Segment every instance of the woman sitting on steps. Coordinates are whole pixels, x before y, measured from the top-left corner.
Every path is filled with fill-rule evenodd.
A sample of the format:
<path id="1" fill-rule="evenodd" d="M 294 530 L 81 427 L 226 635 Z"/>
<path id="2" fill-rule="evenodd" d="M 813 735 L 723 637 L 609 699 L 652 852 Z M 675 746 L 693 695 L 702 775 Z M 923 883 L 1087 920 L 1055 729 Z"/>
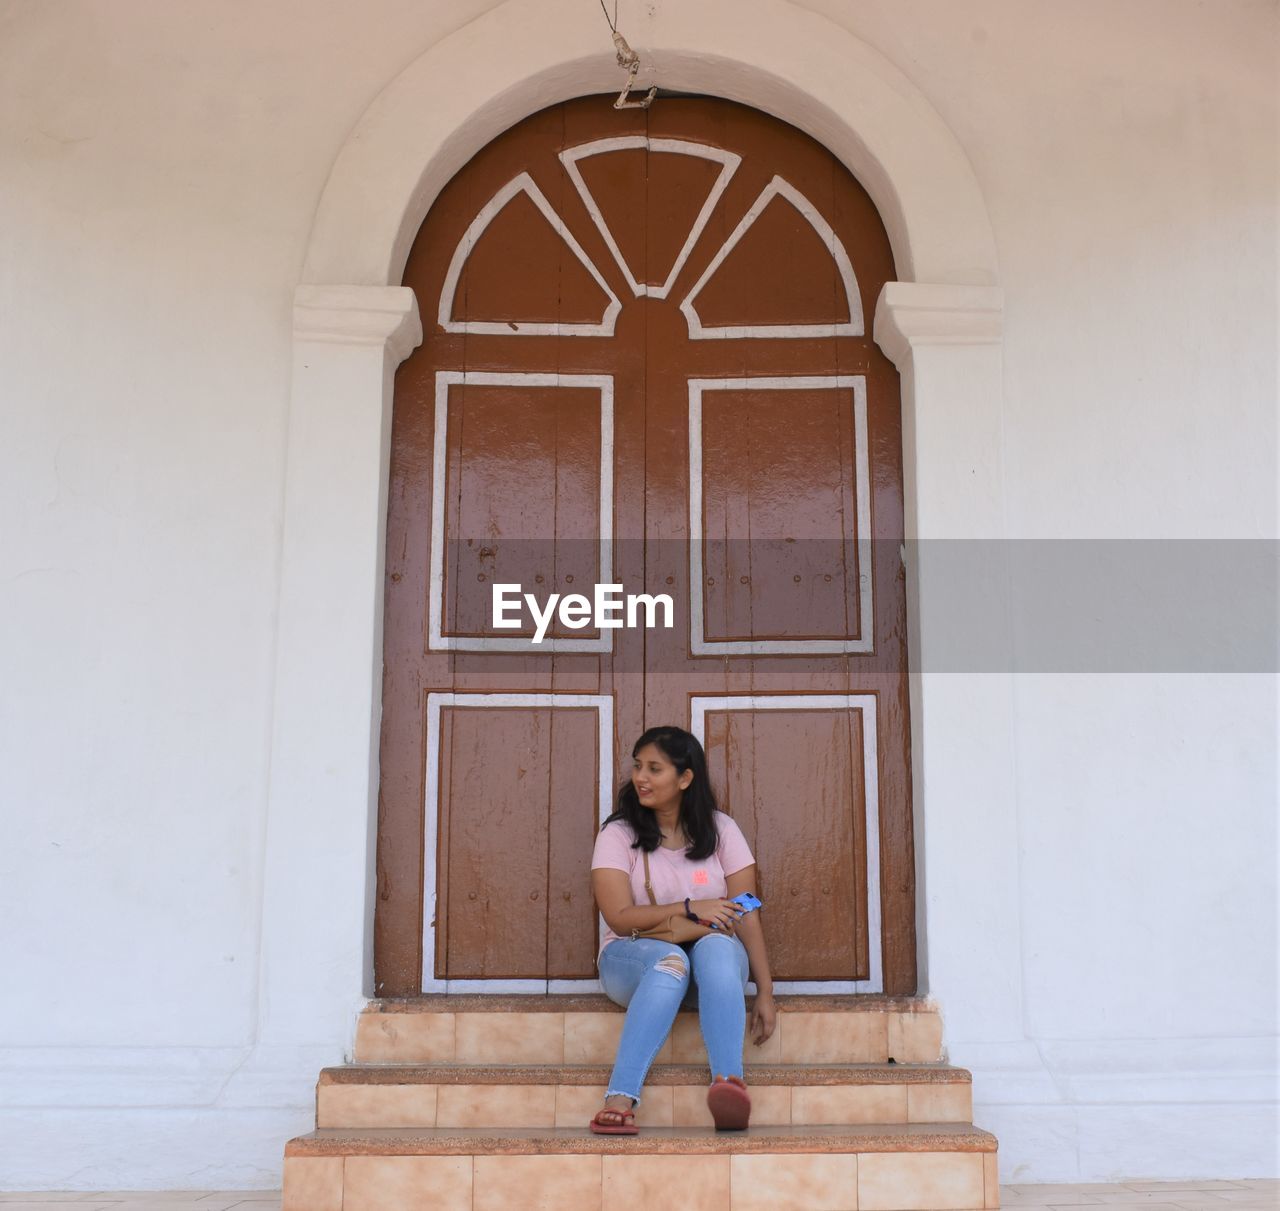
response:
<path id="1" fill-rule="evenodd" d="M 757 890 L 755 861 L 740 829 L 729 816 L 717 810 L 701 743 L 687 731 L 668 725 L 647 730 L 634 745 L 631 778 L 619 791 L 616 808 L 598 832 L 592 862 L 592 890 L 607 927 L 597 964 L 604 992 L 627 1012 L 604 1105 L 589 1125 L 600 1134 L 636 1134 L 635 1113 L 644 1079 L 688 993 L 696 1003 L 712 1076 L 706 1099 L 717 1129 L 745 1129 L 749 1122 L 750 1100 L 743 1077 L 743 1049 L 746 1024 L 745 989 L 749 973 L 758 987 L 750 1023 L 757 1046 L 772 1035 L 777 1018 L 759 911 L 744 915 L 731 897 Z M 632 934 L 662 925 L 672 916 L 691 916 L 719 928 L 683 945 Z M 646 859 L 652 888 L 646 889 Z"/>

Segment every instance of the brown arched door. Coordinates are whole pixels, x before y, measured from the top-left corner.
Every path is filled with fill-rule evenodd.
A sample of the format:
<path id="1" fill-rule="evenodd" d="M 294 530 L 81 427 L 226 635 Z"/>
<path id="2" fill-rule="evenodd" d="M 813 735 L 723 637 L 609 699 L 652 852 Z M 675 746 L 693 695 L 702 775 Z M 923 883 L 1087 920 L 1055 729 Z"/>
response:
<path id="1" fill-rule="evenodd" d="M 702 736 L 722 806 L 740 823 L 760 862 L 765 930 L 778 989 L 914 993 L 916 972 L 904 578 L 901 428 L 897 373 L 870 337 L 875 300 L 895 271 L 886 233 L 867 194 L 827 150 L 792 127 L 740 105 L 708 98 L 659 99 L 649 111 L 615 112 L 606 98 L 586 98 L 538 112 L 484 147 L 441 193 L 416 238 L 403 279 L 416 293 L 427 337 L 396 376 L 388 532 L 375 959 L 376 992 L 383 997 L 443 989 L 559 991 L 593 980 L 598 931 L 587 872 L 595 832 L 644 727 L 675 721 Z M 597 582 L 673 600 L 673 626 L 611 629 L 553 623 L 535 645 L 527 609 L 509 615 L 521 628 L 494 627 L 494 584 L 517 584 L 544 608 L 550 593 L 591 595 Z"/>

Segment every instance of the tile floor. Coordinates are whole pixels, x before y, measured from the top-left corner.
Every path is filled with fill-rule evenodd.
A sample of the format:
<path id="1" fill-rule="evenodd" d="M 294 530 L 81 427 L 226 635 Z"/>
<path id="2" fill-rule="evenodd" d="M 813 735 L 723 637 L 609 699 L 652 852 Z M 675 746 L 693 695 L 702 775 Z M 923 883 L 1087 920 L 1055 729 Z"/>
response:
<path id="1" fill-rule="evenodd" d="M 1040 1211 L 1088 1207 L 1141 1208 L 1145 1211 L 1272 1211 L 1280 1210 L 1280 1180 L 1251 1180 L 1243 1179 L 1106 1184 L 1012 1185 L 1001 1187 L 1002 1206 L 1009 1211 Z M 0 1192 L 0 1210 L 7 1211 L 145 1211 L 280 1211 L 280 1193 L 276 1190 L 220 1192 L 200 1191 L 99 1192 Z"/>

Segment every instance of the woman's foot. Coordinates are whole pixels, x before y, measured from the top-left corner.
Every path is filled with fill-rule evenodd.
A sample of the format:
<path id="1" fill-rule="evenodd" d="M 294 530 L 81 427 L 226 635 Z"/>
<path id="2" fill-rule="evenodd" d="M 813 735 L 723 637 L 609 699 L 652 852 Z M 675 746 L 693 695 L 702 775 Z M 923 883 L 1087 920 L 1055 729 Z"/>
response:
<path id="1" fill-rule="evenodd" d="M 613 1095 L 606 1098 L 603 1108 L 598 1112 L 589 1125 L 592 1132 L 599 1134 L 638 1134 L 638 1128 L 635 1124 L 634 1107 L 636 1100 L 626 1095 Z"/>
<path id="2" fill-rule="evenodd" d="M 736 1076 L 717 1076 L 708 1090 L 707 1103 L 717 1130 L 742 1130 L 747 1128 L 749 1122 L 751 1103 L 744 1081 Z"/>

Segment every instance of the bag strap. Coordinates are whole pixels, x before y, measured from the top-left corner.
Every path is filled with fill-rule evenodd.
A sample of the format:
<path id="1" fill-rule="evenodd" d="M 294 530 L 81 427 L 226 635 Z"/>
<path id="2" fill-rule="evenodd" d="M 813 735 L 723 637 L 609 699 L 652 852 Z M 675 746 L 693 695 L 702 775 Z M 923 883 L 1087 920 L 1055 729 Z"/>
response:
<path id="1" fill-rule="evenodd" d="M 658 902 L 654 894 L 651 882 L 650 868 L 649 863 L 649 855 L 647 851 L 642 851 L 645 871 L 645 878 L 644 885 L 652 905 L 657 906 Z"/>

